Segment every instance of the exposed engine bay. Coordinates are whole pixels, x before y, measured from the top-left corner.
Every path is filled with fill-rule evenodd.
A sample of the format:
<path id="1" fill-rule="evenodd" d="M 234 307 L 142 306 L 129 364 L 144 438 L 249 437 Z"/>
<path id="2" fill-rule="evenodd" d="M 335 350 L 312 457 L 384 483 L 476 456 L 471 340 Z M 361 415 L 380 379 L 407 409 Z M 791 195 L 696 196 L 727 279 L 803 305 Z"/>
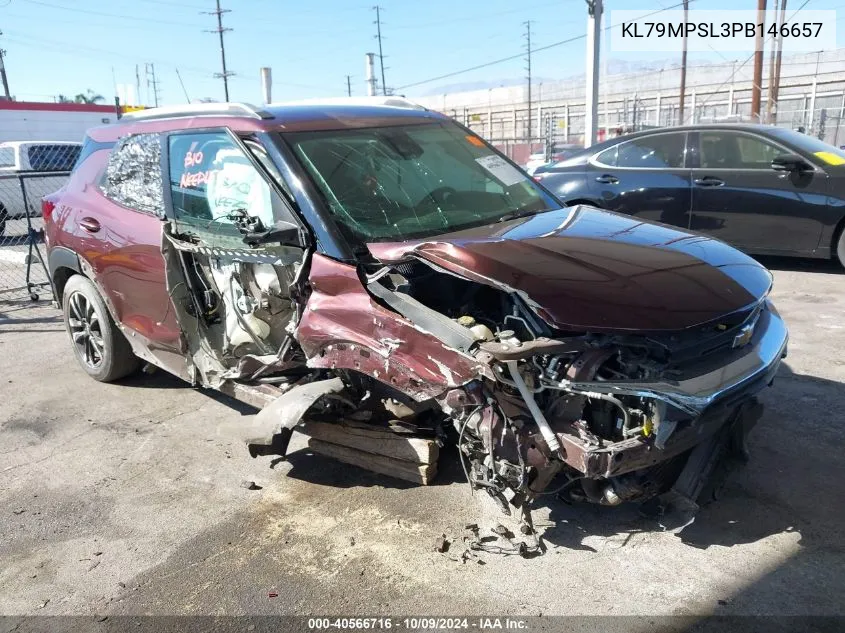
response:
<path id="1" fill-rule="evenodd" d="M 527 297 L 502 283 L 472 281 L 416 257 L 392 264 L 350 265 L 287 247 L 210 249 L 193 239 L 166 231 L 163 251 L 168 265 L 168 287 L 187 341 L 188 375 L 196 384 L 223 389 L 228 385 L 272 387 L 274 400 L 259 414 L 248 441 L 252 455 L 285 454 L 292 429 L 309 417 L 330 422 L 351 419 L 382 429 L 396 428 L 457 446 L 463 472 L 472 489 L 487 492 L 507 514 L 518 508 L 529 526 L 531 501 L 544 494 L 558 494 L 565 500 L 611 505 L 657 498 L 678 503 L 689 514 L 726 459 L 743 458 L 745 437 L 760 415 L 755 393 L 771 381 L 784 348 L 764 352 L 772 357 L 749 365 L 749 354 L 757 354 L 765 329 L 780 322 L 766 300 L 712 325 L 690 331 L 657 334 L 582 332 L 558 330 Z"/>

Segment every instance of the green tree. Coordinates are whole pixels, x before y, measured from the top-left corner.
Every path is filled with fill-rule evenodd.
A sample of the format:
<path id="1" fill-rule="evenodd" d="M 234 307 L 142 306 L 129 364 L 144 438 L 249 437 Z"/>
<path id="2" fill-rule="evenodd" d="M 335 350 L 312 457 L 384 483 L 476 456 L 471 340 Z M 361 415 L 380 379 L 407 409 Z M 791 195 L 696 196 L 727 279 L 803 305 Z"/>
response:
<path id="1" fill-rule="evenodd" d="M 72 103 L 75 102 L 71 99 L 62 94 L 59 94 L 56 98 L 57 103 Z"/>
<path id="2" fill-rule="evenodd" d="M 86 93 L 80 93 L 75 96 L 74 102 L 78 103 L 87 104 L 96 104 L 104 100 L 104 98 L 102 95 L 96 94 L 90 89 L 86 89 Z"/>

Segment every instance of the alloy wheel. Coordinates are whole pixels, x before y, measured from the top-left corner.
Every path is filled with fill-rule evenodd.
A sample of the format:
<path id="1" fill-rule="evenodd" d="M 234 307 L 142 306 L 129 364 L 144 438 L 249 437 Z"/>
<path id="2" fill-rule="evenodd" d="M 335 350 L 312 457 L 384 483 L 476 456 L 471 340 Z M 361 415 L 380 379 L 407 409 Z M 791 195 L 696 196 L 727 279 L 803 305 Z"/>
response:
<path id="1" fill-rule="evenodd" d="M 104 357 L 104 344 L 102 329 L 102 324 L 92 302 L 81 292 L 74 292 L 69 298 L 68 323 L 70 334 L 73 342 L 77 349 L 80 358 L 92 369 L 97 369 L 102 364 Z"/>

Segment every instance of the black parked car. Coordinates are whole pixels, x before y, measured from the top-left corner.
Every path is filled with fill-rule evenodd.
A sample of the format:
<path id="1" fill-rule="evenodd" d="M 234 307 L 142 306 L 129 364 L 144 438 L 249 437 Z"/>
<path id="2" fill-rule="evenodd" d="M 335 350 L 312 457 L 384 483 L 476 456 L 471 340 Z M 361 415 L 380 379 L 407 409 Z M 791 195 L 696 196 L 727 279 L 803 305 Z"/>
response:
<path id="1" fill-rule="evenodd" d="M 689 126 L 647 131 L 613 139 L 591 147 L 535 176 L 567 205 L 588 204 L 709 234 L 750 253 L 826 258 L 836 257 L 845 265 L 845 151 L 802 133 L 772 126 L 735 124 Z"/>

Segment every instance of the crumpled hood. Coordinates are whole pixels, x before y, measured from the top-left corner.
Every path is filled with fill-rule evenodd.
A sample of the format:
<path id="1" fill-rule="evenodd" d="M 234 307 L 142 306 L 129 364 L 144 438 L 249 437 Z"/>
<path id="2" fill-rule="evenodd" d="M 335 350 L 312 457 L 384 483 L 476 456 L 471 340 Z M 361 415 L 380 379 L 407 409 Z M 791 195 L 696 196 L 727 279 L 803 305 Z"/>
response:
<path id="1" fill-rule="evenodd" d="M 480 227 L 417 241 L 368 244 L 371 254 L 383 263 L 395 263 L 415 256 L 466 278 L 518 292 L 547 322 L 560 329 L 600 331 L 637 331 L 678 330 L 706 323 L 753 305 L 765 296 L 771 285 L 771 274 L 754 260 L 722 242 L 671 227 L 589 207 L 581 206 L 553 211 L 527 218 Z"/>

